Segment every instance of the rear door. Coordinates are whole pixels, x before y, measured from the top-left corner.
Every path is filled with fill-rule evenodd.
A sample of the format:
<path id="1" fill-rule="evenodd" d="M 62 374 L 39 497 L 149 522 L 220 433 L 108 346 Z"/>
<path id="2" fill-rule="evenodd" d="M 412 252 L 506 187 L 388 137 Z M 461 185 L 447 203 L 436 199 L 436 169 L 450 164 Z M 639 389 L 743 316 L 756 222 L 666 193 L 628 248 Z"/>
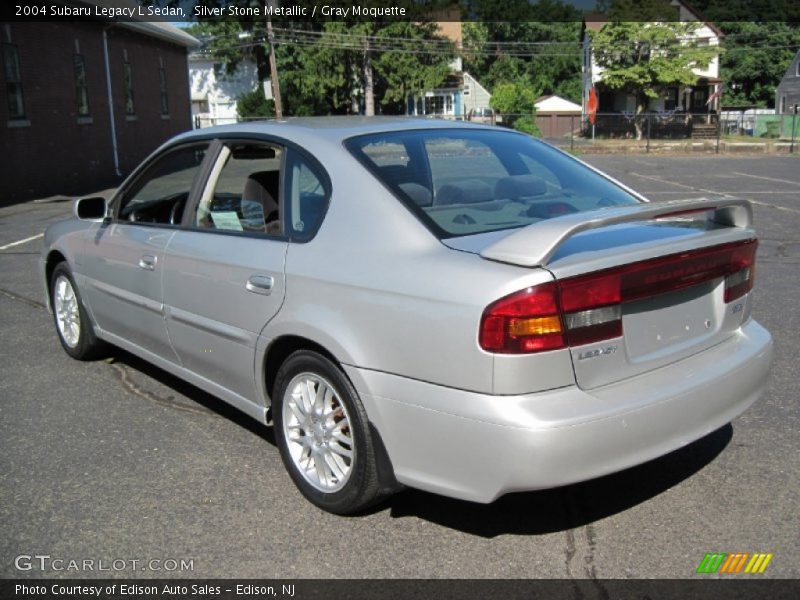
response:
<path id="1" fill-rule="evenodd" d="M 288 245 L 282 196 L 285 149 L 272 143 L 224 142 L 211 170 L 208 181 L 195 204 L 188 209 L 182 228 L 170 240 L 164 263 L 164 298 L 167 327 L 170 337 L 183 366 L 249 400 L 255 400 L 254 365 L 256 341 L 262 328 L 279 310 L 285 294 L 284 264 Z"/>

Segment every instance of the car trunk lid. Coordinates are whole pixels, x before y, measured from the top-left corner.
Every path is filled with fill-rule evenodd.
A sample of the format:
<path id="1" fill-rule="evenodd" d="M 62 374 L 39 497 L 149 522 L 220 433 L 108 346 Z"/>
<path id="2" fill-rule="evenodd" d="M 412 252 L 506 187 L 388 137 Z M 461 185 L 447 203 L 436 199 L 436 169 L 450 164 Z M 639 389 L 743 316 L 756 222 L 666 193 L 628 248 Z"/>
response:
<path id="1" fill-rule="evenodd" d="M 738 329 L 749 313 L 747 299 L 752 280 L 756 242 L 751 226 L 752 212 L 748 201 L 727 198 L 664 202 L 606 209 L 542 221 L 471 249 L 483 257 L 525 267 L 547 268 L 558 282 L 561 317 L 578 385 L 587 390 L 631 377 L 691 356 L 724 340 Z M 462 241 L 459 249 L 468 250 Z"/>

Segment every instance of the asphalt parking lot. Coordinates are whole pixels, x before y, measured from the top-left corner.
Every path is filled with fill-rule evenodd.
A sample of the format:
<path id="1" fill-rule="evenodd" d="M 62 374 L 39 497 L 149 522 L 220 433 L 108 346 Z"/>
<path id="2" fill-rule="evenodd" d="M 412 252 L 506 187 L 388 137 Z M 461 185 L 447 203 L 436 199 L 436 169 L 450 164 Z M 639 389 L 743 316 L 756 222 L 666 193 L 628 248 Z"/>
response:
<path id="1" fill-rule="evenodd" d="M 169 572 L 127 568 L 101 575 L 126 577 L 367 578 L 390 577 L 439 578 L 692 578 L 705 552 L 768 552 L 775 555 L 763 577 L 800 577 L 800 463 L 798 449 L 800 414 L 797 404 L 800 267 L 800 161 L 794 157 L 715 157 L 591 156 L 586 159 L 654 200 L 728 194 L 752 200 L 760 239 L 754 315 L 775 337 L 776 358 L 765 397 L 734 423 L 673 454 L 618 474 L 561 489 L 509 495 L 486 507 L 407 489 L 364 516 L 342 518 L 321 512 L 302 498 L 285 473 L 271 432 L 212 397 L 121 351 L 102 361 L 79 363 L 61 350 L 50 318 L 44 309 L 36 262 L 41 240 L 35 237 L 51 222 L 69 214 L 70 203 L 25 203 L 0 208 L 0 565 L 0 577 L 98 576 L 102 573 L 15 569 L 16 556 L 40 554 L 68 560 L 192 560 L 192 570 Z"/>

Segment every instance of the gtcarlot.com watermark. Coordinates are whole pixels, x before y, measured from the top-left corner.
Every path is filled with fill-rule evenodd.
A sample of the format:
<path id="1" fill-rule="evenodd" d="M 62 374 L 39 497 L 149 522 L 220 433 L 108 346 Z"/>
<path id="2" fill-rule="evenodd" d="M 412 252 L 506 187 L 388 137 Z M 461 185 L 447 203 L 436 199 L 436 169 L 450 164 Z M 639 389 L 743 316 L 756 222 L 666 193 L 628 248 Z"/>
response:
<path id="1" fill-rule="evenodd" d="M 15 557 L 13 566 L 19 571 L 49 571 L 78 573 L 83 572 L 114 572 L 137 571 L 172 572 L 190 572 L 194 570 L 194 559 L 172 558 L 132 559 L 115 558 L 111 559 L 103 558 L 77 558 L 55 557 L 44 554 L 22 554 Z"/>

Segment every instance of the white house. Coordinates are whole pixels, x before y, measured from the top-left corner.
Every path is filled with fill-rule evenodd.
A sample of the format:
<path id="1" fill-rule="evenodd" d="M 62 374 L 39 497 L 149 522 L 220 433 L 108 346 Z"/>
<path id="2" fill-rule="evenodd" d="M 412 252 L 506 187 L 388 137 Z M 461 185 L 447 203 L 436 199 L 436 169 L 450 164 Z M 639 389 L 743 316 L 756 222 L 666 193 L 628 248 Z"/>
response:
<path id="1" fill-rule="evenodd" d="M 706 67 L 696 67 L 693 71 L 699 78 L 696 84 L 691 86 L 671 86 L 664 88 L 661 97 L 651 100 L 649 104 L 649 112 L 669 112 L 674 111 L 705 114 L 719 110 L 720 96 L 713 96 L 723 83 L 719 77 L 719 54 L 717 53 Z M 599 102 L 597 113 L 634 113 L 636 108 L 636 100 L 633 95 L 605 87 L 603 83 L 603 69 L 596 62 L 591 47 L 591 32 L 600 30 L 606 23 L 601 20 L 592 20 L 587 16 L 584 31 L 583 76 L 584 80 L 583 105 L 585 111 L 590 87 L 595 87 Z M 693 8 L 680 0 L 672 0 L 671 5 L 675 7 L 677 18 L 680 22 L 699 22 L 699 26 L 692 34 L 691 42 L 701 45 L 718 46 L 723 33 L 715 24 L 707 20 Z"/>
<path id="2" fill-rule="evenodd" d="M 411 96 L 408 103 L 407 114 L 412 115 L 427 115 L 458 118 L 484 117 L 490 110 L 491 95 L 470 73 L 458 70 L 451 74 L 441 87 Z"/>
<path id="3" fill-rule="evenodd" d="M 428 90 L 423 93 L 410 95 L 408 99 L 407 115 L 428 115 L 461 119 L 476 118 L 484 118 L 491 113 L 490 105 L 491 93 L 479 83 L 477 79 L 463 69 L 461 57 L 457 57 L 449 66 L 452 72 L 440 88 Z M 460 48 L 462 44 L 462 31 L 459 12 L 457 12 L 451 15 L 453 20 L 438 22 L 439 33 L 452 41 Z"/>
<path id="4" fill-rule="evenodd" d="M 563 114 L 580 114 L 581 110 L 581 106 L 571 101 L 556 95 L 547 95 L 537 99 L 535 103 L 537 114 L 543 113 L 550 114 L 556 113 Z"/>
<path id="5" fill-rule="evenodd" d="M 235 123 L 238 119 L 236 108 L 237 99 L 241 94 L 253 91 L 258 85 L 257 69 L 253 61 L 242 62 L 233 74 L 227 74 L 222 63 L 202 53 L 194 53 L 189 56 L 189 72 L 191 88 L 192 114 L 196 127 Z"/>

